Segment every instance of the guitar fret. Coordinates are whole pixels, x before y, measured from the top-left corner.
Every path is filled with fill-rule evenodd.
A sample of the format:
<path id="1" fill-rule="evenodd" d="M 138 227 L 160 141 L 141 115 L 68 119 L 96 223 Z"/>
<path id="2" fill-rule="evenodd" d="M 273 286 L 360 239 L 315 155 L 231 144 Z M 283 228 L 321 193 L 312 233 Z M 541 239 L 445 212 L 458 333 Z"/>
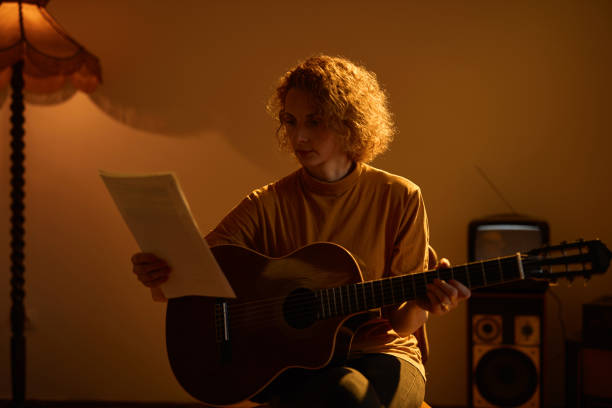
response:
<path id="1" fill-rule="evenodd" d="M 319 301 L 320 299 L 321 305 L 321 309 L 320 316 L 321 314 L 321 319 L 325 319 L 326 317 L 324 307 L 323 295 L 321 291 L 318 291 Z"/>
<path id="2" fill-rule="evenodd" d="M 328 308 L 328 316 L 332 316 L 331 309 L 331 302 L 330 304 L 331 297 L 329 295 L 329 288 L 327 288 L 326 291 L 327 302 Z"/>
<path id="3" fill-rule="evenodd" d="M 343 311 L 346 314 L 350 314 L 350 293 L 347 286 L 344 286 L 344 290 L 341 292 L 344 292 L 342 297 Z"/>
<path id="4" fill-rule="evenodd" d="M 360 310 L 359 305 L 359 301 L 357 293 L 357 284 L 353 284 L 352 286 L 353 286 L 355 302 L 355 311 L 359 311 Z"/>
<path id="5" fill-rule="evenodd" d="M 411 288 L 411 298 L 414 299 L 416 298 L 416 294 L 414 284 L 414 275 L 409 275 L 405 276 L 405 286 L 407 290 L 410 290 Z"/>
<path id="6" fill-rule="evenodd" d="M 346 304 L 347 310 L 349 314 L 353 312 L 352 297 L 350 286 L 346 286 Z"/>
<path id="7" fill-rule="evenodd" d="M 332 288 L 333 302 L 334 312 L 334 316 L 337 316 L 338 314 L 338 312 L 336 300 L 336 295 L 335 288 Z"/>
<path id="8" fill-rule="evenodd" d="M 344 295 L 343 299 L 345 307 L 344 308 L 346 314 L 350 314 L 351 312 L 350 292 L 350 287 L 348 286 L 344 286 Z"/>
<path id="9" fill-rule="evenodd" d="M 391 281 L 390 279 L 392 278 L 387 278 L 382 281 L 383 302 L 382 305 L 386 305 L 391 304 L 393 303 L 392 296 L 392 290 L 390 286 Z M 386 303 L 385 301 L 386 298 Z"/>
<path id="10" fill-rule="evenodd" d="M 484 267 L 484 263 L 481 262 L 481 267 L 483 279 L 483 285 L 486 286 L 487 286 L 487 282 L 486 273 Z"/>
<path id="11" fill-rule="evenodd" d="M 370 283 L 370 286 L 372 294 L 372 308 L 375 305 L 376 301 L 375 301 L 376 299 L 374 290 L 374 286 L 373 283 Z"/>
<path id="12" fill-rule="evenodd" d="M 470 274 L 467 263 L 465 266 L 466 274 L 466 281 L 468 288 L 471 288 L 472 286 L 470 276 Z"/>
<path id="13" fill-rule="evenodd" d="M 406 275 L 402 277 L 402 284 L 403 296 L 404 294 L 403 300 L 406 300 L 411 299 L 414 297 L 411 293 L 411 287 L 410 283 L 411 277 L 410 275 Z"/>
<path id="14" fill-rule="evenodd" d="M 416 283 L 415 285 L 415 293 L 417 297 L 421 297 L 426 291 L 427 279 L 427 275 L 428 274 L 425 273 L 421 274 L 416 274 L 414 278 L 415 282 L 418 280 L 416 279 L 422 279 L 423 283 Z"/>
<path id="15" fill-rule="evenodd" d="M 344 289 L 345 295 L 344 299 L 345 305 L 345 312 L 350 315 L 351 311 L 350 291 L 350 287 L 349 286 L 345 286 L 345 291 Z"/>
<path id="16" fill-rule="evenodd" d="M 401 301 L 402 299 L 402 301 L 406 300 L 405 289 L 404 285 L 405 281 L 405 277 L 403 275 L 400 279 L 401 284 L 400 284 L 402 295 Z"/>
<path id="17" fill-rule="evenodd" d="M 452 267 L 453 273 L 452 275 L 453 279 L 454 279 L 460 282 L 465 285 L 467 285 L 466 280 L 465 273 L 461 271 L 464 269 L 457 269 L 457 271 L 454 271 L 454 269 L 456 268 Z"/>
<path id="18" fill-rule="evenodd" d="M 500 281 L 498 282 L 502 282 L 504 281 L 503 270 L 501 263 L 501 259 L 499 256 L 497 259 L 499 267 L 500 273 Z"/>
<path id="19" fill-rule="evenodd" d="M 362 294 L 364 307 L 364 310 L 367 310 L 368 308 L 366 294 L 365 283 L 361 283 Z"/>
<path id="20" fill-rule="evenodd" d="M 471 285 L 472 288 L 479 288 L 484 286 L 482 277 L 485 270 L 485 265 L 479 262 L 480 263 L 472 263 L 467 266 L 470 273 Z"/>
<path id="21" fill-rule="evenodd" d="M 350 286 L 346 286 L 345 288 L 346 298 L 346 309 L 348 314 L 352 313 L 352 309 L 351 296 Z"/>
<path id="22" fill-rule="evenodd" d="M 323 289 L 319 291 L 320 293 L 321 305 L 322 313 L 322 317 L 326 319 L 327 315 L 325 308 L 325 300 L 324 289 Z"/>

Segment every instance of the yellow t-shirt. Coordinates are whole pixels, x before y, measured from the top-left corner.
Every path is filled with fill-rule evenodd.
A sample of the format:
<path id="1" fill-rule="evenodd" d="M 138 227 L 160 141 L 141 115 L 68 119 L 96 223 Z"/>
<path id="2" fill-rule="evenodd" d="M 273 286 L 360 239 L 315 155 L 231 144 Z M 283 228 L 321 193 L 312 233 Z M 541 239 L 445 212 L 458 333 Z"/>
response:
<path id="1" fill-rule="evenodd" d="M 241 245 L 271 257 L 281 257 L 314 242 L 333 242 L 347 249 L 358 260 L 366 281 L 394 275 L 400 275 L 425 271 L 428 263 L 428 244 L 429 236 L 426 212 L 419 187 L 407 179 L 359 162 L 351 173 L 339 181 L 331 183 L 323 182 L 312 177 L 302 168 L 282 179 L 254 191 L 235 207 L 206 238 L 210 247 L 225 244 Z M 394 355 L 411 363 L 425 375 L 417 342 L 414 336 L 402 337 L 392 329 L 388 321 L 382 318 L 358 330 L 352 343 L 350 357 L 355 357 L 365 353 L 385 353 Z"/>

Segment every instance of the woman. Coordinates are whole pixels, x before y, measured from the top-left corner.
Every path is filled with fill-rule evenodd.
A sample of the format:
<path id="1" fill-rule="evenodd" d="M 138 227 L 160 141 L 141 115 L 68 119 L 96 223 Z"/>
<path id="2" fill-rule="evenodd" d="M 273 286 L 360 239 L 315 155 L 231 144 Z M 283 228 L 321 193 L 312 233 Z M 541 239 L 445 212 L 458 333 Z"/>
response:
<path id="1" fill-rule="evenodd" d="M 394 132 L 385 94 L 379 85 L 374 74 L 346 59 L 321 55 L 307 59 L 282 76 L 275 93 L 270 100 L 268 110 L 280 121 L 277 133 L 280 146 L 293 153 L 301 165 L 300 169 L 274 183 L 255 190 L 236 206 L 206 238 L 210 246 L 225 244 L 242 245 L 271 257 L 281 257 L 313 242 L 333 242 L 346 248 L 359 262 L 365 280 L 424 271 L 429 264 L 428 223 L 420 188 L 410 181 L 366 164 L 388 148 Z M 378 317 L 361 326 L 355 335 L 347 364 L 306 372 L 287 372 L 274 382 L 265 395 L 272 406 L 303 407 L 419 407 L 424 398 L 425 374 L 414 332 L 426 322 L 428 315 L 446 313 L 471 294 L 459 281 L 437 281 L 427 286 L 427 297 L 382 309 Z M 136 254 L 132 259 L 138 279 L 149 287 L 158 286 L 167 279 L 171 267 L 151 254 Z"/>

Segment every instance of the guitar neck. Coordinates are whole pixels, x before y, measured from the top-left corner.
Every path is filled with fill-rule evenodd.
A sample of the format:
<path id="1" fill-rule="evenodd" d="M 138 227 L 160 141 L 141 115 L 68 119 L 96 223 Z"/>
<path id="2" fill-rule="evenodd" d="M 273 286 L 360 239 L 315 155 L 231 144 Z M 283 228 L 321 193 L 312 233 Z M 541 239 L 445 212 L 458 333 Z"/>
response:
<path id="1" fill-rule="evenodd" d="M 426 296 L 426 285 L 436 279 L 449 280 L 457 280 L 470 289 L 475 289 L 524 279 L 522 257 L 518 254 L 484 261 L 479 261 L 447 268 L 430 270 L 420 273 L 389 277 L 371 281 L 317 290 L 315 294 L 318 312 L 316 316 L 319 320 L 361 312 L 385 306 L 393 305 Z"/>

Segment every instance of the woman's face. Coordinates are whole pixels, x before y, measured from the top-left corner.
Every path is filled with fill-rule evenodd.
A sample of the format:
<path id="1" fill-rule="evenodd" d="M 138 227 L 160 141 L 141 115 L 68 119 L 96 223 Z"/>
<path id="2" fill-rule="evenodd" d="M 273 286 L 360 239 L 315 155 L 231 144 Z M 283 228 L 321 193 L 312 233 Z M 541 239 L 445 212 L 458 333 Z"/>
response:
<path id="1" fill-rule="evenodd" d="M 325 181 L 335 181 L 345 176 L 351 166 L 351 161 L 340 143 L 340 135 L 326 124 L 317 112 L 317 108 L 313 102 L 309 93 L 299 89 L 291 88 L 286 95 L 284 109 L 280 114 L 281 123 L 285 128 L 293 150 L 301 165 L 313 176 Z"/>

